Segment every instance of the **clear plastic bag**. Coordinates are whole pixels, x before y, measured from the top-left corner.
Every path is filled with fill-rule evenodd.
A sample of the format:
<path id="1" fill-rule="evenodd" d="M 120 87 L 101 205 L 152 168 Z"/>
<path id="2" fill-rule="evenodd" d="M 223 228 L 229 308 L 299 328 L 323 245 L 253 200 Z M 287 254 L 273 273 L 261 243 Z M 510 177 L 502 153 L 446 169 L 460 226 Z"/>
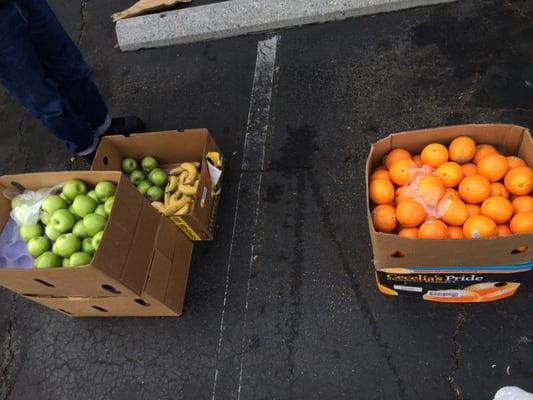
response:
<path id="1" fill-rule="evenodd" d="M 10 189 L 6 189 L 3 194 L 7 198 L 11 200 L 15 199 L 14 203 L 17 205 L 11 210 L 10 215 L 17 225 L 19 226 L 27 224 L 34 224 L 38 223 L 40 215 L 40 208 L 43 200 L 49 195 L 57 192 L 62 186 L 62 185 L 57 185 L 51 188 L 42 189 L 36 190 L 38 191 L 25 190 L 21 193 Z"/>
<path id="2" fill-rule="evenodd" d="M 495 395 L 493 400 L 533 400 L 533 394 L 525 391 L 520 388 L 512 386 L 509 386 L 500 388 Z"/>

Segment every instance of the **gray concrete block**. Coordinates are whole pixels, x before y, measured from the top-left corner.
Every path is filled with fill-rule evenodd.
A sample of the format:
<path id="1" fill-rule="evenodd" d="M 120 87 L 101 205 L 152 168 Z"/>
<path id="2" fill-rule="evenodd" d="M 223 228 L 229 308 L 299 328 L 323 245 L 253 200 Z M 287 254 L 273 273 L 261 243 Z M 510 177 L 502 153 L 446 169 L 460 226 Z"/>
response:
<path id="1" fill-rule="evenodd" d="M 137 17 L 118 21 L 116 27 L 118 43 L 122 51 L 132 51 L 144 48 L 159 47 L 216 39 L 313 23 L 318 23 L 377 13 L 389 12 L 409 8 L 451 2 L 456 0 L 232 0 L 224 2 Z"/>

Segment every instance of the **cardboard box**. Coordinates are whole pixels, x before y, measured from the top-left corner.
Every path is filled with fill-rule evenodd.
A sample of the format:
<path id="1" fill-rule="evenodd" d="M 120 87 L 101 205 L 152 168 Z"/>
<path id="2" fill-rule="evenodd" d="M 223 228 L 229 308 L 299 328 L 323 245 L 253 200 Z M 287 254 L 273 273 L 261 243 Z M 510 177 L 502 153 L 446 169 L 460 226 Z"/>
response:
<path id="1" fill-rule="evenodd" d="M 183 162 L 201 161 L 201 174 L 200 183 L 195 197 L 196 201 L 193 211 L 189 215 L 171 217 L 175 224 L 193 241 L 212 240 L 214 232 L 219 199 L 219 194 L 214 194 L 206 158 L 208 152 L 221 152 L 209 133 L 207 129 L 192 129 L 183 131 L 170 131 L 147 133 L 127 136 L 107 136 L 102 139 L 92 165 L 92 170 L 99 171 L 105 170 L 120 171 L 122 160 L 128 156 L 139 160 L 148 155 L 155 157 L 163 168 L 169 169 Z"/>
<path id="2" fill-rule="evenodd" d="M 369 200 L 367 192 L 367 213 L 370 230 L 378 288 L 383 293 L 391 295 L 405 294 L 421 297 L 427 300 L 447 302 L 474 302 L 493 301 L 513 295 L 522 283 L 531 279 L 533 266 L 533 234 L 525 234 L 473 240 L 463 239 L 414 239 L 378 232 L 373 227 Z M 406 148 L 413 154 L 419 153 L 424 146 L 432 142 L 437 142 L 447 145 L 457 136 L 468 135 L 478 143 L 488 143 L 496 146 L 509 155 L 516 155 L 524 159 L 529 165 L 533 165 L 533 142 L 530 132 L 521 126 L 503 125 L 464 125 L 430 129 L 393 134 L 373 144 L 366 165 L 366 187 L 368 188 L 370 174 L 374 168 L 381 164 L 384 156 L 391 150 L 398 147 Z"/>
<path id="3" fill-rule="evenodd" d="M 77 296 L 64 296 L 60 297 L 48 296 L 25 296 L 29 299 L 50 308 L 72 317 L 151 317 L 178 316 L 182 314 L 185 295 L 193 247 L 192 243 L 168 218 L 161 216 L 154 242 L 144 246 L 150 249 L 149 272 L 143 285 L 142 294 L 137 296 L 93 296 L 89 297 Z"/>
<path id="4" fill-rule="evenodd" d="M 100 172 L 77 171 L 73 172 L 53 172 L 4 176 L 0 177 L 0 191 L 21 186 L 32 190 L 51 187 L 71 179 L 79 179 L 93 186 L 104 180 L 111 181 L 117 184 L 114 206 L 108 220 L 102 241 L 90 265 L 70 268 L 59 268 L 40 270 L 36 269 L 4 268 L 0 269 L 0 285 L 20 294 L 34 297 L 45 296 L 62 297 L 66 296 L 87 297 L 138 297 L 142 292 L 148 275 L 152 251 L 152 243 L 159 227 L 160 216 L 140 194 L 124 175 L 118 172 Z M 9 217 L 10 207 L 9 200 L 0 195 L 0 230 L 3 229 Z"/>

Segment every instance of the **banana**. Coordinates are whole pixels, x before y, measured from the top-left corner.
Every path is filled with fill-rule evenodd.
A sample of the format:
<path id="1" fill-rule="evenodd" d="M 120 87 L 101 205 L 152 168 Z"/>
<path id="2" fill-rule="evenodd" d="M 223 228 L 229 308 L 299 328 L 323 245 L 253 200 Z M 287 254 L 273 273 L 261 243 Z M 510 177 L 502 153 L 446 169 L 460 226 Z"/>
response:
<path id="1" fill-rule="evenodd" d="M 185 196 L 179 200 L 175 202 L 172 203 L 164 209 L 164 214 L 167 216 L 171 216 L 173 215 L 186 205 L 188 205 L 190 198 L 189 198 Z"/>
<path id="2" fill-rule="evenodd" d="M 165 205 L 163 203 L 159 202 L 152 202 L 151 205 L 157 210 L 161 213 L 164 213 L 165 211 Z"/>
<path id="3" fill-rule="evenodd" d="M 187 203 L 181 208 L 177 211 L 175 215 L 179 215 L 177 216 L 188 214 L 190 210 L 190 206 L 189 203 Z"/>
<path id="4" fill-rule="evenodd" d="M 176 202 L 182 198 L 182 194 L 178 189 L 177 191 L 170 195 L 169 202 L 169 204 L 175 203 Z"/>
<path id="5" fill-rule="evenodd" d="M 186 162 L 181 164 L 181 166 L 188 174 L 183 183 L 188 184 L 189 184 L 193 183 L 196 179 L 198 175 L 198 172 L 196 166 L 191 163 Z"/>
<path id="6" fill-rule="evenodd" d="M 179 175 L 178 180 L 179 184 L 184 184 L 185 181 L 188 175 L 188 172 L 186 171 L 184 171 Z"/>
<path id="7" fill-rule="evenodd" d="M 165 191 L 164 196 L 164 205 L 165 207 L 169 205 L 171 194 L 171 193 Z"/>
<path id="8" fill-rule="evenodd" d="M 176 176 L 182 173 L 184 170 L 181 166 L 177 166 L 179 167 L 176 167 L 170 171 L 170 175 L 172 175 Z"/>
<path id="9" fill-rule="evenodd" d="M 200 168 L 201 164 L 201 163 L 197 161 L 198 162 L 192 162 L 191 164 L 195 166 L 195 168 L 198 168 L 196 169 Z"/>
<path id="10" fill-rule="evenodd" d="M 184 194 L 189 196 L 193 196 L 196 194 L 197 190 L 197 185 L 193 186 L 189 185 L 181 185 L 180 183 L 179 187 L 179 191 Z"/>
<path id="11" fill-rule="evenodd" d="M 165 192 L 173 193 L 178 187 L 179 182 L 178 181 L 178 177 L 170 175 L 172 176 L 169 177 L 169 181 L 166 187 Z"/>

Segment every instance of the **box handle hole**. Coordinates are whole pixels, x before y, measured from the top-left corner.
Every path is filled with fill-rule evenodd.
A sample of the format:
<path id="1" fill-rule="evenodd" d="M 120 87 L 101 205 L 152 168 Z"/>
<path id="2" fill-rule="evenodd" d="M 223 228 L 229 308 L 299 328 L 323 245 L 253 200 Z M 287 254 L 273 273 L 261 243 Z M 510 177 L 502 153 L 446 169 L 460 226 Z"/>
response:
<path id="1" fill-rule="evenodd" d="M 92 305 L 94 306 L 91 307 L 99 311 L 103 312 L 107 312 L 109 311 L 104 308 L 99 306 Z"/>
<path id="2" fill-rule="evenodd" d="M 391 257 L 396 258 L 401 258 L 405 257 L 405 253 L 401 251 L 393 251 L 395 252 L 391 253 Z"/>
<path id="3" fill-rule="evenodd" d="M 52 284 L 43 280 L 39 279 L 38 280 L 37 278 L 33 280 L 45 286 L 50 287 L 54 287 L 54 288 L 56 287 Z"/>
<path id="4" fill-rule="evenodd" d="M 502 287 L 507 286 L 507 282 L 499 282 L 493 285 L 496 287 Z"/>
<path id="5" fill-rule="evenodd" d="M 134 301 L 139 304 L 146 307 L 150 306 L 151 305 L 142 299 L 135 299 Z"/>
<path id="6" fill-rule="evenodd" d="M 60 308 L 57 310 L 59 311 L 69 315 L 73 315 L 72 313 Z"/>
<path id="7" fill-rule="evenodd" d="M 102 160 L 103 164 L 107 166 L 109 162 L 109 160 L 107 156 L 104 156 Z"/>
<path id="8" fill-rule="evenodd" d="M 101 286 L 103 289 L 114 294 L 120 294 L 121 292 L 112 286 L 107 284 L 105 284 Z"/>
<path id="9" fill-rule="evenodd" d="M 26 189 L 23 185 L 18 182 L 14 181 L 11 181 L 11 185 L 15 188 L 21 192 L 24 192 Z"/>
<path id="10" fill-rule="evenodd" d="M 519 254 L 523 253 L 528 250 L 528 247 L 526 246 L 519 246 L 511 251 L 511 254 Z"/>

